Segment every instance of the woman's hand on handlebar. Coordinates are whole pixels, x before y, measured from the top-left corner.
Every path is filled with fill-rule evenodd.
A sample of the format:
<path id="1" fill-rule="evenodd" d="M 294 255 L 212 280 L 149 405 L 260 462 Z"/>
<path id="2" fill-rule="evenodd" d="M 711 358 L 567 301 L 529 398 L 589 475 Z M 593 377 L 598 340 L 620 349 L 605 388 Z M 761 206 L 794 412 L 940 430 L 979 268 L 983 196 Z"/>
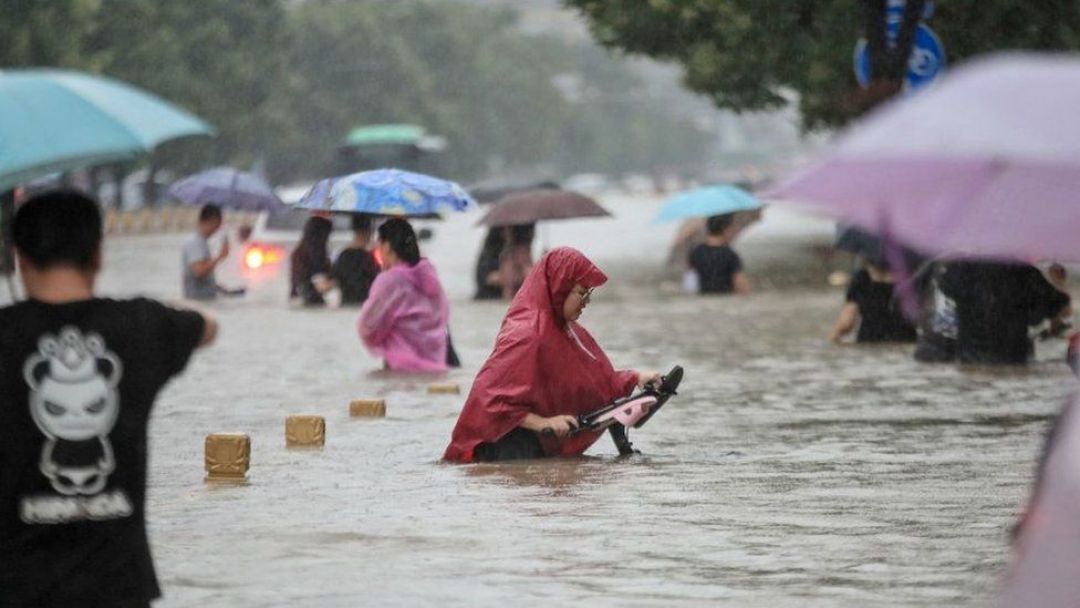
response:
<path id="1" fill-rule="evenodd" d="M 572 430 L 577 428 L 578 424 L 576 417 L 569 415 L 559 415 L 551 417 L 543 417 L 529 412 L 519 426 L 526 429 L 545 435 L 550 434 L 560 437 L 566 437 Z"/>
<path id="2" fill-rule="evenodd" d="M 636 372 L 638 376 L 637 385 L 639 388 L 643 388 L 647 385 L 652 385 L 657 388 L 662 382 L 662 376 L 659 372 L 645 371 Z"/>
<path id="3" fill-rule="evenodd" d="M 559 415 L 544 419 L 544 429 L 548 429 L 558 437 L 563 438 L 569 435 L 571 431 L 577 428 L 578 424 L 576 417 L 568 415 Z"/>

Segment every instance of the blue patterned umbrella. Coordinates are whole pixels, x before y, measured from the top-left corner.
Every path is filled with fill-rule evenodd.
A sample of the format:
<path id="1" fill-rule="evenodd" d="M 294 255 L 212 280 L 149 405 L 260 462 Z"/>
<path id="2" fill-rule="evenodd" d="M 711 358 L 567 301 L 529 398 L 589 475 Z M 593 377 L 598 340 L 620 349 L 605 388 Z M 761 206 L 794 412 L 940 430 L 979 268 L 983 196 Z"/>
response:
<path id="1" fill-rule="evenodd" d="M 380 169 L 357 173 L 341 177 L 319 180 L 297 204 L 298 208 L 316 211 L 362 213 L 391 216 L 430 216 L 445 211 L 464 211 L 477 204 L 458 183 L 421 174 L 394 169 Z"/>

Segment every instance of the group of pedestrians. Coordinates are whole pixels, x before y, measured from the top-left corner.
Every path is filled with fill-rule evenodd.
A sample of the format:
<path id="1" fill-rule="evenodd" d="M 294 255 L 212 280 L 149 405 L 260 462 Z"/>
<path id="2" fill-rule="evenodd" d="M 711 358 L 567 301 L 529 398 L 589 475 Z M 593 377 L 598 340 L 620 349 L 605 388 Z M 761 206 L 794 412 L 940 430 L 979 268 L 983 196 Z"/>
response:
<path id="1" fill-rule="evenodd" d="M 839 343 L 857 327 L 856 343 L 915 343 L 914 359 L 928 363 L 958 362 L 964 364 L 1025 364 L 1033 358 L 1035 337 L 1059 334 L 1068 327 L 1067 319 L 1072 313 L 1070 297 L 1066 290 L 1064 268 L 1054 264 L 1045 276 L 1038 268 L 1026 263 L 965 260 L 923 262 L 918 268 L 913 268 L 906 292 L 897 286 L 897 279 L 886 260 L 870 257 L 850 281 L 842 308 L 829 340 Z M 914 320 L 906 315 L 902 300 L 905 296 L 913 300 L 911 308 L 920 311 Z"/>
<path id="2" fill-rule="evenodd" d="M 145 523 L 147 426 L 154 399 L 165 383 L 184 369 L 193 351 L 214 341 L 218 324 L 204 312 L 167 306 L 147 299 L 114 300 L 97 297 L 94 284 L 101 267 L 102 220 L 96 202 L 73 192 L 53 192 L 33 198 L 19 208 L 12 223 L 18 263 L 28 300 L 0 310 L 0 549 L 0 590 L 28 605 L 88 605 L 147 606 L 160 593 L 148 547 Z M 662 379 L 658 373 L 616 368 L 579 320 L 596 290 L 608 281 L 601 269 L 578 250 L 559 246 L 531 266 L 523 257 L 509 262 L 528 266 L 504 317 L 492 352 L 477 374 L 443 456 L 453 462 L 497 461 L 582 454 L 602 434 L 577 428 L 580 415 Z M 432 263 L 421 256 L 416 232 L 405 219 L 389 219 L 378 225 L 376 247 L 371 251 L 372 223 L 355 220 L 352 245 L 332 264 L 326 252 L 330 221 L 314 215 L 291 257 L 294 294 L 317 306 L 328 282 L 353 291 L 361 304 L 356 325 L 361 341 L 393 370 L 441 371 L 454 357 L 447 328 L 450 307 Z M 956 320 L 954 358 L 966 362 L 1017 363 L 1030 357 L 1029 326 L 1069 313 L 1063 273 L 1052 272 L 1053 283 L 1028 265 L 959 261 L 935 268 L 925 286 L 928 327 L 942 329 L 951 314 Z M 859 341 L 912 340 L 920 335 L 898 315 L 896 288 L 888 265 L 878 260 L 854 276 L 834 338 L 851 332 L 857 320 Z M 741 262 L 729 245 L 737 232 L 730 217 L 716 217 L 707 222 L 708 237 L 688 257 L 703 293 L 745 293 Z M 197 230 L 184 247 L 184 292 L 210 298 L 221 292 L 213 271 L 228 254 L 227 244 L 214 255 L 207 241 L 221 226 L 221 210 L 209 205 L 201 211 Z"/>

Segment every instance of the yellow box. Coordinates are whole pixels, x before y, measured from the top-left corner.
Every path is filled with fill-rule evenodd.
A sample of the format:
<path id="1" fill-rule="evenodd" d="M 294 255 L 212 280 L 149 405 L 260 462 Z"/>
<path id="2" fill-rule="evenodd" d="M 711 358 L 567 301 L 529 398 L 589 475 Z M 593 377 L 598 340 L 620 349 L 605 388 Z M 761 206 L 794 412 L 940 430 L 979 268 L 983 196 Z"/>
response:
<path id="1" fill-rule="evenodd" d="M 287 447 L 297 447 L 320 446 L 325 445 L 325 420 L 322 416 L 310 415 L 291 415 L 286 418 L 285 433 Z"/>
<path id="2" fill-rule="evenodd" d="M 207 436 L 205 442 L 205 467 L 208 480 L 243 480 L 250 466 L 251 441 L 248 435 L 241 433 L 215 433 Z"/>
<path id="3" fill-rule="evenodd" d="M 386 412 L 386 405 L 384 400 L 380 399 L 362 399 L 358 400 L 353 400 L 350 404 L 350 415 L 354 417 L 384 417 Z"/>
<path id="4" fill-rule="evenodd" d="M 433 384 L 428 386 L 427 390 L 428 394 L 450 394 L 459 395 L 461 392 L 460 386 L 456 384 Z"/>

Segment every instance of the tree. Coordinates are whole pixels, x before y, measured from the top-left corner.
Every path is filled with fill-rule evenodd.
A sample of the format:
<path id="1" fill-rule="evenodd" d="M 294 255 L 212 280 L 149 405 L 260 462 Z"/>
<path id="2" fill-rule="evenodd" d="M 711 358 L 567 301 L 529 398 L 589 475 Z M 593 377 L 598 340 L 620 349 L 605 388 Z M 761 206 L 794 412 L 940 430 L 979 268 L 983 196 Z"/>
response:
<path id="1" fill-rule="evenodd" d="M 710 96 L 719 107 L 740 111 L 776 109 L 788 104 L 792 93 L 796 93 L 805 129 L 839 126 L 866 109 L 865 96 L 859 93 L 852 69 L 852 45 L 883 12 L 883 0 L 765 0 L 563 0 L 587 17 L 596 40 L 607 46 L 679 63 L 686 68 L 686 83 L 693 89 Z M 1000 49 L 1066 50 L 1080 48 L 1080 4 L 1074 0 L 939 0 L 931 23 L 944 42 L 952 64 L 974 55 Z M 875 75 L 880 82 L 895 82 L 897 68 L 904 65 L 879 54 Z M 871 47 L 880 42 L 881 32 L 870 31 Z"/>

